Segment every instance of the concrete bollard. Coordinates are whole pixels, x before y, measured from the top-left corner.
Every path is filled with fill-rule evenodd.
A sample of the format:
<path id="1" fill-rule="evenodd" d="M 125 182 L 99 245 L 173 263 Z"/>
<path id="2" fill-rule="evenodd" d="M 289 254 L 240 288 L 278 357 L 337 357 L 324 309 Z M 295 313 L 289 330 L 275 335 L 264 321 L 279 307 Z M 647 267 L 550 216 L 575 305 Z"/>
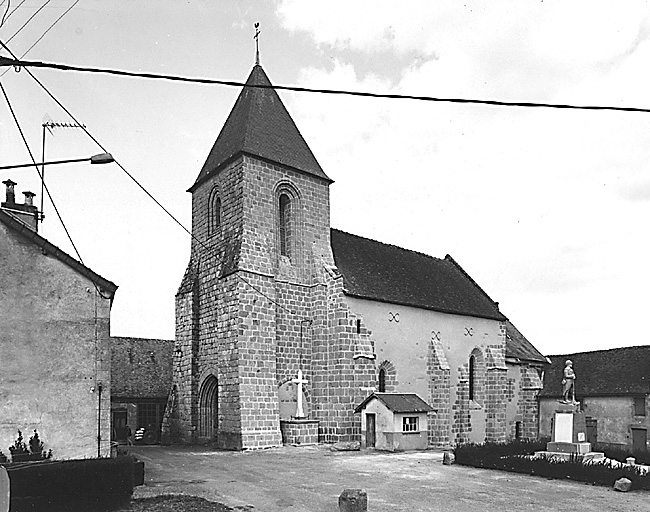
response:
<path id="1" fill-rule="evenodd" d="M 345 489 L 339 497 L 339 512 L 367 512 L 367 492 L 361 489 Z"/>
<path id="2" fill-rule="evenodd" d="M 449 465 L 453 464 L 455 460 L 455 457 L 454 453 L 449 451 L 445 451 L 443 454 L 443 465 Z"/>

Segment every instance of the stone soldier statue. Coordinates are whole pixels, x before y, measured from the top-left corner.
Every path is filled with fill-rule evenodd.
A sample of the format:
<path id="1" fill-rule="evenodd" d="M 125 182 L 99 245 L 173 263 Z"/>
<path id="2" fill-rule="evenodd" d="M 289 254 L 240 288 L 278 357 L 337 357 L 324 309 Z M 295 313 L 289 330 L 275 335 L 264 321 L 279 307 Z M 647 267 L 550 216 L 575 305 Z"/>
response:
<path id="1" fill-rule="evenodd" d="M 576 404 L 575 397 L 575 382 L 576 376 L 572 367 L 572 361 L 568 359 L 565 363 L 565 368 L 564 368 L 562 384 L 563 384 L 563 399 L 564 403 L 571 404 Z"/>

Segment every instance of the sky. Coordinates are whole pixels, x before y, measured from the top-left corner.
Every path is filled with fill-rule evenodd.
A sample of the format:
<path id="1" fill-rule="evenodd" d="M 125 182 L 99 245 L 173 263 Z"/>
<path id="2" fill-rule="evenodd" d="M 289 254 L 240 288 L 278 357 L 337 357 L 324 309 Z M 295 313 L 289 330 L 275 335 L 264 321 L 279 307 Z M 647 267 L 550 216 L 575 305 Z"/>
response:
<path id="1" fill-rule="evenodd" d="M 648 344 L 642 321 L 648 308 L 650 246 L 646 228 L 650 213 L 650 113 L 511 107 L 336 96 L 282 91 L 278 92 L 323 169 L 334 182 L 331 186 L 331 226 L 348 232 L 439 257 L 450 254 L 494 300 L 531 343 L 547 355 Z M 254 23 L 260 22 L 260 61 L 273 84 L 452 98 L 650 108 L 650 7 L 647 2 L 549 1 L 527 2 L 360 1 L 146 0 L 0 0 L 0 14 L 9 7 L 0 38 L 20 58 L 71 5 L 75 4 L 25 56 L 26 60 L 244 82 L 255 60 Z M 115 164 L 96 166 L 83 163 L 46 167 L 46 183 L 85 265 L 118 285 L 111 316 L 111 335 L 174 339 L 174 298 L 189 258 L 190 236 L 172 220 Z M 191 197 L 187 190 L 193 184 L 240 90 L 233 87 L 172 82 L 35 68 L 33 74 L 143 186 L 189 230 Z M 9 69 L 0 79 L 36 160 L 42 160 L 43 121 L 74 122 L 24 70 Z M 45 161 L 89 156 L 103 151 L 79 128 L 58 128 L 45 134 Z M 31 161 L 4 98 L 0 96 L 0 166 Z M 49 202 L 39 233 L 70 254 L 75 254 Z M 18 183 L 17 193 L 31 189 L 40 205 L 40 181 L 34 169 L 0 170 L 0 181 L 11 178 Z M 23 24 L 45 3 L 45 7 L 16 34 Z"/>

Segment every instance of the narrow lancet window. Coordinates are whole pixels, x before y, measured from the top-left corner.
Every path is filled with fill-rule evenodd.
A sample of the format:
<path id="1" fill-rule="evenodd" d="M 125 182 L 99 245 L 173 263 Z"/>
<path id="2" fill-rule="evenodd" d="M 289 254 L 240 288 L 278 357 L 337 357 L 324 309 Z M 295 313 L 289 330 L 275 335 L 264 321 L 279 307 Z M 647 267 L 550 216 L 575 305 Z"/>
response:
<path id="1" fill-rule="evenodd" d="M 287 194 L 281 194 L 279 198 L 279 226 L 280 248 L 280 254 L 289 258 L 291 258 L 291 200 Z"/>
<path id="2" fill-rule="evenodd" d="M 379 392 L 385 392 L 386 390 L 386 373 L 385 369 L 381 368 L 379 372 Z"/>
<path id="3" fill-rule="evenodd" d="M 221 227 L 221 200 L 215 193 L 212 198 L 210 212 L 210 225 L 209 227 L 210 235 L 213 235 L 219 232 Z"/>

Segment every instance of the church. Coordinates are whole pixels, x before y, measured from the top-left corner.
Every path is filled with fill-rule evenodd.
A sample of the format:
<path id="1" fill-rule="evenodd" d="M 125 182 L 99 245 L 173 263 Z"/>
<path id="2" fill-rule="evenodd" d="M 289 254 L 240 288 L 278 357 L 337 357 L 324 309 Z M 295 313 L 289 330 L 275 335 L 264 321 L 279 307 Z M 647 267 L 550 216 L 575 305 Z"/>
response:
<path id="1" fill-rule="evenodd" d="M 358 441 L 368 447 L 369 423 L 355 409 L 375 392 L 414 394 L 428 404 L 423 435 L 428 447 L 443 447 L 466 441 L 501 441 L 516 437 L 537 437 L 538 397 L 547 361 L 500 311 L 498 306 L 450 255 L 440 259 L 330 228 L 329 177 L 321 167 L 259 63 L 254 66 L 190 191 L 192 195 L 192 234 L 190 259 L 175 299 L 176 323 L 172 387 L 162 425 L 163 441 L 178 443 L 214 443 L 221 448 L 241 450 L 274 447 L 297 437 L 323 443 Z"/>

